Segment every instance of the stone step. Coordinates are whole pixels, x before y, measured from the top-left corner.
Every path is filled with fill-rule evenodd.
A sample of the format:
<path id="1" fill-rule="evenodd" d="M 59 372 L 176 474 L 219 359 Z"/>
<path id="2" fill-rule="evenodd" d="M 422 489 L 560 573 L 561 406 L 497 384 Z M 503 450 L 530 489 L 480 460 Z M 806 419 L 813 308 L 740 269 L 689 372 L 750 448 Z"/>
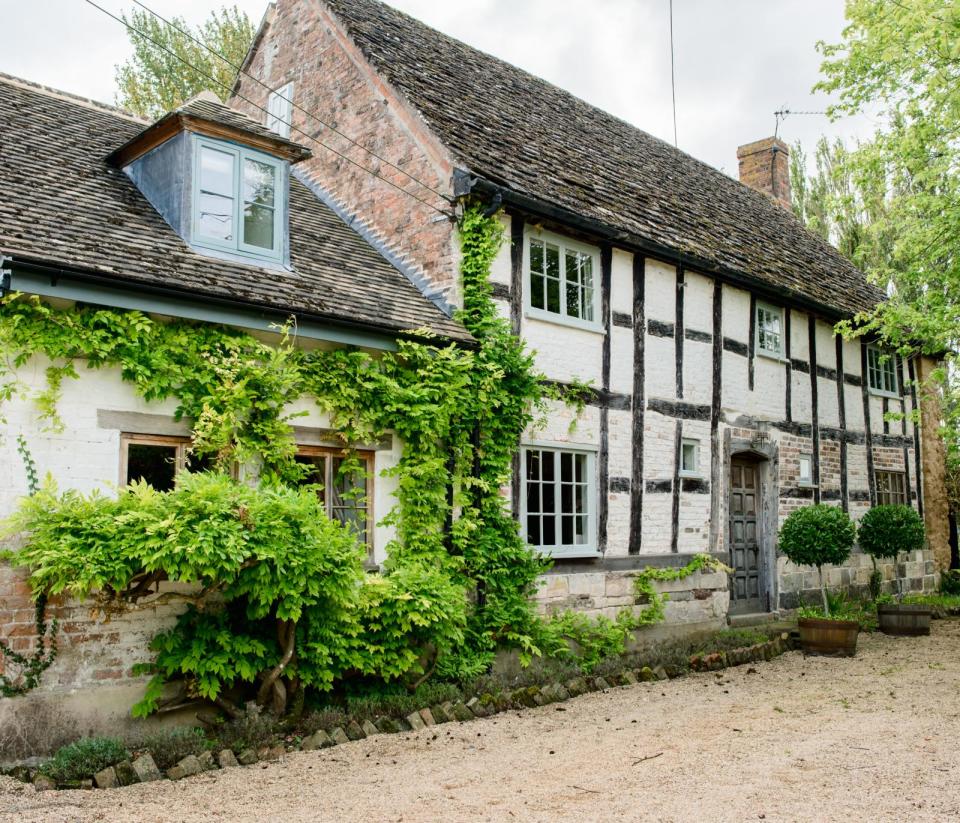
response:
<path id="1" fill-rule="evenodd" d="M 780 618 L 779 612 L 754 612 L 756 613 L 732 614 L 728 614 L 727 621 L 730 628 L 744 628 L 777 622 Z"/>

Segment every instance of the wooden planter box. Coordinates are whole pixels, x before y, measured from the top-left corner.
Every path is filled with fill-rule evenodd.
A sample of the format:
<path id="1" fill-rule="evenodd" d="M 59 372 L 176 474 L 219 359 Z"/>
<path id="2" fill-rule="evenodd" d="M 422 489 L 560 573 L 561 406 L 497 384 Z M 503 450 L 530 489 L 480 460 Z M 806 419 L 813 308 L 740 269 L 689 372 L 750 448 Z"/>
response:
<path id="1" fill-rule="evenodd" d="M 798 622 L 801 647 L 805 653 L 830 656 L 850 657 L 855 656 L 859 625 L 856 621 L 843 621 L 818 618 L 800 618 Z"/>
<path id="2" fill-rule="evenodd" d="M 913 605 L 884 604 L 877 607 L 879 628 L 884 634 L 902 636 L 921 636 L 930 634 L 930 622 L 932 611 L 929 607 Z"/>

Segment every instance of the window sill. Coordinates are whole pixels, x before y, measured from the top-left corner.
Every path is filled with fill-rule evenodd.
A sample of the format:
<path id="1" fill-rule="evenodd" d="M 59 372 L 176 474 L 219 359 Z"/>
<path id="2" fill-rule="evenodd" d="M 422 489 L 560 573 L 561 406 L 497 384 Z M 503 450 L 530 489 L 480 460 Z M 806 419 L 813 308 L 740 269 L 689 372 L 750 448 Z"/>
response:
<path id="1" fill-rule="evenodd" d="M 526 318 L 545 322 L 577 329 L 601 335 L 605 334 L 602 325 L 594 321 L 588 321 L 577 318 L 573 318 L 539 309 L 527 307 L 524 314 Z"/>
<path id="2" fill-rule="evenodd" d="M 758 356 L 783 364 L 790 361 L 780 353 L 776 353 L 764 350 L 758 348 L 755 353 Z"/>
<path id="3" fill-rule="evenodd" d="M 685 472 L 681 471 L 678 476 L 682 479 L 686 479 L 705 480 L 706 478 L 704 474 L 700 473 Z"/>
<path id="4" fill-rule="evenodd" d="M 553 559 L 583 559 L 596 558 L 601 556 L 600 552 L 595 549 L 545 549 L 538 547 L 531 547 L 539 552 L 543 556 Z"/>
<path id="5" fill-rule="evenodd" d="M 898 401 L 903 399 L 901 395 L 897 393 L 884 391 L 879 389 L 868 387 L 868 393 L 874 396 L 898 400 Z"/>

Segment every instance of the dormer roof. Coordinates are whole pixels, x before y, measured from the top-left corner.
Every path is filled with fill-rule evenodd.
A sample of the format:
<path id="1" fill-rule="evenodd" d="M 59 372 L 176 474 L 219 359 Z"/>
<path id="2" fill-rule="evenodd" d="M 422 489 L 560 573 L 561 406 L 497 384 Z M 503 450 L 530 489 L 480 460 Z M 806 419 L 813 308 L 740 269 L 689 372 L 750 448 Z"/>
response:
<path id="1" fill-rule="evenodd" d="M 306 146 L 281 136 L 246 115 L 222 103 L 213 92 L 204 91 L 162 117 L 109 154 L 106 161 L 118 167 L 124 167 L 182 131 L 188 131 L 216 139 L 233 141 L 294 164 L 308 158 L 312 153 Z"/>

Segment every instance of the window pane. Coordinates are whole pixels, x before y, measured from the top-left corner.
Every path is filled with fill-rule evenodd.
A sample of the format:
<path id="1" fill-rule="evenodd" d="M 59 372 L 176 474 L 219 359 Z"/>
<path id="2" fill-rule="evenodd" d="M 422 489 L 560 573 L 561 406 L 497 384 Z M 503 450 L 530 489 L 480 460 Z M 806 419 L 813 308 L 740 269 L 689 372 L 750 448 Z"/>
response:
<path id="1" fill-rule="evenodd" d="M 547 267 L 546 272 L 547 276 L 557 280 L 560 280 L 560 252 L 559 247 L 552 245 L 546 245 L 546 263 Z"/>
<path id="2" fill-rule="evenodd" d="M 583 290 L 582 301 L 582 319 L 590 321 L 594 320 L 593 309 L 594 292 L 592 288 L 586 288 Z"/>
<path id="3" fill-rule="evenodd" d="M 275 166 L 246 158 L 244 165 L 244 202 L 267 206 L 273 206 L 276 186 L 276 171 Z"/>
<path id="4" fill-rule="evenodd" d="M 543 528 L 542 541 L 540 545 L 547 546 L 552 546 L 557 545 L 556 534 L 556 519 L 551 517 L 551 518 L 543 518 Z"/>
<path id="5" fill-rule="evenodd" d="M 696 459 L 696 445 L 692 443 L 684 443 L 682 446 L 682 452 L 681 467 L 684 472 L 694 472 L 697 470 Z"/>
<path id="6" fill-rule="evenodd" d="M 547 302 L 546 309 L 551 312 L 560 313 L 560 285 L 559 280 L 547 279 Z"/>
<path id="7" fill-rule="evenodd" d="M 200 234 L 206 237 L 227 241 L 233 241 L 233 226 L 234 202 L 231 198 L 201 192 L 199 199 L 199 212 L 198 227 Z"/>
<path id="8" fill-rule="evenodd" d="M 545 300 L 545 284 L 543 276 L 539 274 L 531 274 L 531 306 L 535 308 L 544 309 L 546 305 Z"/>
<path id="9" fill-rule="evenodd" d="M 532 450 L 528 450 L 526 457 L 527 478 L 531 480 L 539 479 L 540 475 L 541 455 L 539 451 Z"/>
<path id="10" fill-rule="evenodd" d="M 542 451 L 544 452 L 540 452 L 542 460 L 542 474 L 543 480 L 553 482 L 555 475 L 555 465 L 554 460 L 556 452 Z"/>
<path id="11" fill-rule="evenodd" d="M 574 545 L 574 518 L 571 516 L 563 516 L 561 519 L 561 541 L 562 545 Z"/>
<path id="12" fill-rule="evenodd" d="M 274 212 L 272 208 L 248 204 L 244 208 L 244 240 L 246 244 L 268 249 L 274 249 Z"/>
<path id="13" fill-rule="evenodd" d="M 561 487 L 561 499 L 560 503 L 561 507 L 561 513 L 572 513 L 574 509 L 574 485 L 564 483 Z"/>
<path id="14" fill-rule="evenodd" d="M 561 481 L 566 482 L 573 482 L 573 461 L 574 455 L 568 452 L 560 453 L 561 467 Z"/>
<path id="15" fill-rule="evenodd" d="M 578 545 L 583 545 L 587 543 L 587 516 L 579 516 L 575 518 L 575 530 L 574 543 Z"/>
<path id="16" fill-rule="evenodd" d="M 580 318 L 580 288 L 575 284 L 568 282 L 566 286 L 566 312 L 568 316 Z"/>
<path id="17" fill-rule="evenodd" d="M 541 537 L 540 520 L 540 516 L 528 516 L 527 521 L 527 540 L 529 544 L 536 546 L 542 545 Z"/>
<path id="18" fill-rule="evenodd" d="M 234 187 L 234 171 L 235 155 L 217 150 L 203 145 L 200 149 L 200 191 L 232 198 L 235 196 Z"/>
<path id="19" fill-rule="evenodd" d="M 136 443 L 127 443 L 127 476 L 124 482 L 145 481 L 158 491 L 168 491 L 173 488 L 177 465 L 177 446 L 167 445 Z"/>
<path id="20" fill-rule="evenodd" d="M 295 459 L 297 463 L 308 467 L 308 472 L 301 481 L 301 485 L 316 485 L 318 498 L 322 504 L 326 505 L 327 492 L 326 488 L 327 480 L 326 470 L 327 466 L 327 457 L 323 455 L 297 455 Z"/>
<path id="21" fill-rule="evenodd" d="M 531 271 L 542 274 L 544 270 L 544 248 L 541 242 L 532 240 L 530 244 L 530 261 Z"/>
<path id="22" fill-rule="evenodd" d="M 538 513 L 541 511 L 540 506 L 540 488 L 538 484 L 534 482 L 529 482 L 527 485 L 527 511 L 531 513 Z"/>

